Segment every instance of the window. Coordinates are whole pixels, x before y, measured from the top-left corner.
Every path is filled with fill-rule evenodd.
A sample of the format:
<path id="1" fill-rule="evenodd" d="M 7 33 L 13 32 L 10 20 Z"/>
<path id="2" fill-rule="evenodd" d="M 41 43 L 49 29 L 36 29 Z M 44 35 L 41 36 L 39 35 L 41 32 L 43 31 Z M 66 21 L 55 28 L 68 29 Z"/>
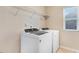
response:
<path id="1" fill-rule="evenodd" d="M 79 30 L 78 21 L 79 21 L 78 18 L 78 8 L 76 7 L 65 7 L 64 10 L 64 29 L 68 31 L 78 31 Z"/>

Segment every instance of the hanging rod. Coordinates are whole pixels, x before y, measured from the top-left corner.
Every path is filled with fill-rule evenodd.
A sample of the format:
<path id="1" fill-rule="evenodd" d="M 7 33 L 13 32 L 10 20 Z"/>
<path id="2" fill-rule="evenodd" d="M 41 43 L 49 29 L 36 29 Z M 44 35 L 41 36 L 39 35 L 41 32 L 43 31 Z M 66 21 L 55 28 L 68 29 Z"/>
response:
<path id="1" fill-rule="evenodd" d="M 17 8 L 15 9 L 21 10 L 27 12 L 27 11 L 33 14 L 34 13 L 40 16 L 41 16 L 46 20 L 48 18 L 50 17 L 47 15 L 41 15 L 41 14 L 36 12 L 31 9 L 33 8 L 28 8 L 27 6 L 27 8 L 31 10 L 29 10 L 16 6 L 12 6 L 12 8 Z M 17 14 L 17 13 L 16 12 L 16 14 Z"/>
<path id="2" fill-rule="evenodd" d="M 43 15 L 41 15 L 41 14 L 36 12 L 33 10 L 31 9 L 33 8 L 29 8 L 27 7 L 29 10 L 19 7 L 15 6 L 12 6 L 12 8 L 17 8 L 15 9 L 21 10 L 27 12 L 27 11 L 31 13 L 34 13 L 43 17 Z"/>

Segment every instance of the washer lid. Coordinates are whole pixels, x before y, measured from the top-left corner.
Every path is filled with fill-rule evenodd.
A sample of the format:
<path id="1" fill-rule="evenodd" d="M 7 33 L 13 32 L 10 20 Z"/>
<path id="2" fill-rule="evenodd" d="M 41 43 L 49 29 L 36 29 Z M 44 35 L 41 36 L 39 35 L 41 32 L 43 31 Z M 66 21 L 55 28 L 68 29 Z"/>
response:
<path id="1" fill-rule="evenodd" d="M 32 31 L 34 32 L 29 32 L 36 35 L 42 35 L 46 33 L 47 33 L 49 32 L 41 31 Z"/>

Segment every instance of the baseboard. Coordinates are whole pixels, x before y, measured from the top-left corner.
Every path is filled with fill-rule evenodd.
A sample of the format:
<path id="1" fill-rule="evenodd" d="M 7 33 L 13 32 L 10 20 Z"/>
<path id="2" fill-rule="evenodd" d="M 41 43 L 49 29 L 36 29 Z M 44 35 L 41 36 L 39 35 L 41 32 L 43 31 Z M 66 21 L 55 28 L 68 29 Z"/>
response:
<path id="1" fill-rule="evenodd" d="M 76 53 L 79 53 L 79 50 L 74 49 L 64 46 L 61 45 L 60 48 L 63 48 Z"/>

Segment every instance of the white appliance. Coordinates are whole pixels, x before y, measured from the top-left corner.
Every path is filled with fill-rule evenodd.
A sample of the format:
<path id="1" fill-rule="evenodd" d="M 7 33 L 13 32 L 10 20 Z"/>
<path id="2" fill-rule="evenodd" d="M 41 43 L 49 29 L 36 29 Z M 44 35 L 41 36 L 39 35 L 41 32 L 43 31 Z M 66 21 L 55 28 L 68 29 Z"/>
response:
<path id="1" fill-rule="evenodd" d="M 30 33 L 23 32 L 21 35 L 21 52 L 26 53 L 49 53 L 56 52 L 59 47 L 59 31 L 53 30 L 43 30 L 45 31 L 41 31 Z"/>

